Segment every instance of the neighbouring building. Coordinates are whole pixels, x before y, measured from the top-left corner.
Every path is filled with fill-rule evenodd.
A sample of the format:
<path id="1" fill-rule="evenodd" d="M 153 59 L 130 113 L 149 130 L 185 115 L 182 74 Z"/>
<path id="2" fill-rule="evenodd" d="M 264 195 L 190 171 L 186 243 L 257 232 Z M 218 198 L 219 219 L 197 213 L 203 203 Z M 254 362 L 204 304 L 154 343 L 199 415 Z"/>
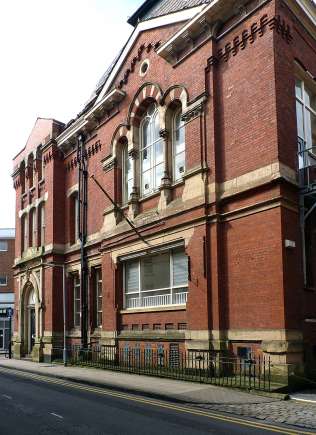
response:
<path id="1" fill-rule="evenodd" d="M 0 228 L 0 310 L 1 314 L 0 319 L 0 353 L 8 350 L 12 332 L 13 332 L 13 318 L 2 316 L 6 313 L 8 308 L 14 309 L 14 304 L 15 296 L 14 292 L 13 269 L 15 254 L 15 229 Z"/>
<path id="2" fill-rule="evenodd" d="M 62 264 L 66 271 L 67 315 L 67 344 L 79 343 L 88 329 L 87 341 L 113 345 L 120 348 L 169 349 L 211 349 L 220 353 L 266 355 L 287 370 L 302 370 L 304 362 L 316 363 L 316 230 L 315 221 L 316 185 L 315 181 L 316 113 L 316 6 L 311 0 L 192 0 L 188 1 L 148 0 L 128 19 L 134 30 L 118 56 L 99 82 L 83 110 L 66 125 L 51 119 L 37 119 L 25 148 L 15 157 L 13 178 L 16 191 L 16 239 L 15 254 L 16 330 L 14 338 L 14 354 L 17 359 L 30 354 L 34 360 L 50 360 L 63 342 L 63 305 Z M 101 191 L 95 180 L 103 187 L 114 203 Z"/>

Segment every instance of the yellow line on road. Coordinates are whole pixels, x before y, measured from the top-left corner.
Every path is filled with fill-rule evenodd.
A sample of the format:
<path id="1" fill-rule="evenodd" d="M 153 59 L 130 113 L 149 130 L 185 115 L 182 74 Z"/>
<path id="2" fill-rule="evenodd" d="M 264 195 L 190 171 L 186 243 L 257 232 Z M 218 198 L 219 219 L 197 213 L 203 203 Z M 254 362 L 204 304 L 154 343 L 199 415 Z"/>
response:
<path id="1" fill-rule="evenodd" d="M 129 394 L 116 392 L 102 388 L 79 384 L 72 382 L 56 378 L 53 378 L 38 374 L 0 367 L 0 373 L 14 374 L 18 376 L 27 378 L 38 381 L 90 392 L 105 396 L 109 396 L 122 399 L 166 409 L 193 415 L 202 416 L 210 419 L 217 420 L 240 425 L 282 434 L 293 435 L 316 435 L 316 432 L 295 430 L 274 425 L 270 425 L 236 417 L 226 416 L 212 412 L 189 408 L 185 406 L 177 405 L 170 403 L 166 403 L 156 400 L 143 398 Z"/>

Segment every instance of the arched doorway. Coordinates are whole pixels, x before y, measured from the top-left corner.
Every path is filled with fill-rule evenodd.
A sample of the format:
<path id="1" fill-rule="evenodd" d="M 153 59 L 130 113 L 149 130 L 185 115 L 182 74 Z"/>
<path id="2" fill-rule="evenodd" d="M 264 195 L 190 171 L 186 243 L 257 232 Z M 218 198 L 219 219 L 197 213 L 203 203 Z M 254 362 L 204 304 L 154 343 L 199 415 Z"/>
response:
<path id="1" fill-rule="evenodd" d="M 29 291 L 27 303 L 25 309 L 26 328 L 27 332 L 26 336 L 27 340 L 26 353 L 30 355 L 31 355 L 35 343 L 36 331 L 36 322 L 35 303 L 36 305 L 35 292 L 33 286 Z"/>

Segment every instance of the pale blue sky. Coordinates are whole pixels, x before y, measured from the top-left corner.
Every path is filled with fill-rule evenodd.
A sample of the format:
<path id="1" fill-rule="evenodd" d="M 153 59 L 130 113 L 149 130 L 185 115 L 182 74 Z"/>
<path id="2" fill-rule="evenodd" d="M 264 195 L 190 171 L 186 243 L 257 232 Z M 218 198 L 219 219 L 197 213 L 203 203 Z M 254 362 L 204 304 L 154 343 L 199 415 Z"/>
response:
<path id="1" fill-rule="evenodd" d="M 0 87 L 0 120 L 1 134 L 0 145 L 1 149 L 0 166 L 0 227 L 11 227 L 15 225 L 14 219 L 15 193 L 12 186 L 12 159 L 23 147 L 37 117 L 51 117 L 66 122 L 77 114 L 90 95 L 96 83 L 113 59 L 132 31 L 132 27 L 126 23 L 127 18 L 139 7 L 143 0 L 11 0 L 0 2 L 0 13 L 1 21 L 0 30 L 1 52 Z"/>

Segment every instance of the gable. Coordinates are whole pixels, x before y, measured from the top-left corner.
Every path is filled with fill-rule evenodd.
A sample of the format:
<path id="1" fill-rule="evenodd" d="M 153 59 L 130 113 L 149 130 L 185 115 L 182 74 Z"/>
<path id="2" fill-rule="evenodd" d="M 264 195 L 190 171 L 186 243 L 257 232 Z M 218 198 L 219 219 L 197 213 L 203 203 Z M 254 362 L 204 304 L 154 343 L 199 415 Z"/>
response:
<path id="1" fill-rule="evenodd" d="M 209 0 L 157 0 L 146 0 L 141 6 L 133 15 L 129 18 L 128 23 L 134 26 L 139 22 L 155 18 L 198 6 L 212 2 Z"/>

